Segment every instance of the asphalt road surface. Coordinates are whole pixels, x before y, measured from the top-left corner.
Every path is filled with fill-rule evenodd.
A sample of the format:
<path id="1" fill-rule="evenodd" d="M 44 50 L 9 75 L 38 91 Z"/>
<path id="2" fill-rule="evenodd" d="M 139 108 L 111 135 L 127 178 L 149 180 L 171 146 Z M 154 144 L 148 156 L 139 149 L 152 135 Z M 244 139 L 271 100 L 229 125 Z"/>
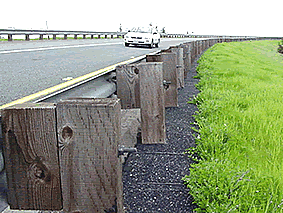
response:
<path id="1" fill-rule="evenodd" d="M 163 38 L 158 48 L 151 49 L 144 47 L 125 47 L 122 39 L 67 40 L 37 41 L 24 41 L 0 42 L 0 106 L 51 87 L 63 83 L 65 79 L 70 77 L 75 78 L 94 71 L 129 59 L 135 57 L 151 53 L 161 49 L 165 49 L 170 46 L 177 45 L 184 42 L 188 42 L 197 39 L 191 38 Z"/>

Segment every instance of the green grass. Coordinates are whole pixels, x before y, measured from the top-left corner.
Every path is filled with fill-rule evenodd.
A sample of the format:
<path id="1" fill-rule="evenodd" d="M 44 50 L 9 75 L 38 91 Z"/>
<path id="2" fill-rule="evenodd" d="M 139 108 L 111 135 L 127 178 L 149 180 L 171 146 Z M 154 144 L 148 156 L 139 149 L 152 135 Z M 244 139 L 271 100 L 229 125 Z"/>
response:
<path id="1" fill-rule="evenodd" d="M 208 49 L 199 60 L 199 65 L 197 69 L 199 81 L 197 88 L 201 91 L 190 103 L 196 104 L 199 110 L 194 117 L 198 126 L 196 130 L 196 147 L 188 150 L 191 156 L 198 156 L 190 171 L 190 175 L 183 178 L 199 207 L 198 212 L 252 212 L 257 213 L 266 212 L 283 212 L 283 55 L 277 52 L 278 41 L 249 41 L 242 42 L 219 43 Z"/>

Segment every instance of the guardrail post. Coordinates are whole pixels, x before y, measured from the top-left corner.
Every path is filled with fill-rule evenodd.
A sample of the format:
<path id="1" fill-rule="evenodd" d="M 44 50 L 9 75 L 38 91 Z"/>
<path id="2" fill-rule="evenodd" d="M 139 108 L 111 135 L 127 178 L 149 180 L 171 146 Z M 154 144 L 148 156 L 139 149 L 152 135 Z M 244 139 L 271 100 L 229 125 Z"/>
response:
<path id="1" fill-rule="evenodd" d="M 91 39 L 93 39 L 94 35 L 93 37 L 93 33 L 91 36 Z"/>
<path id="2" fill-rule="evenodd" d="M 74 39 L 77 39 L 77 34 L 74 34 Z"/>
<path id="3" fill-rule="evenodd" d="M 25 40 L 28 41 L 30 40 L 29 35 L 30 34 L 26 34 L 25 36 Z"/>
<path id="4" fill-rule="evenodd" d="M 173 53 L 176 53 L 177 59 L 177 64 L 176 64 L 178 80 L 178 88 L 183 88 L 184 86 L 184 69 L 183 52 L 183 48 L 179 47 L 170 47 L 170 51 Z"/>
<path id="5" fill-rule="evenodd" d="M 12 41 L 12 34 L 8 34 L 8 41 Z"/>
<path id="6" fill-rule="evenodd" d="M 107 35 L 105 35 L 104 38 L 107 39 Z"/>
<path id="7" fill-rule="evenodd" d="M 154 55 L 147 55 L 146 57 L 146 61 L 149 62 L 163 62 L 163 80 L 170 83 L 166 89 L 165 87 L 165 107 L 177 107 L 178 105 L 178 93 L 177 89 L 178 85 L 178 74 L 176 66 L 177 64 L 177 57 L 176 53 L 169 52 L 165 52 L 167 53 L 163 53 Z"/>
<path id="8" fill-rule="evenodd" d="M 67 40 L 67 34 L 64 34 L 64 40 Z"/>
<path id="9" fill-rule="evenodd" d="M 135 65 L 120 65 L 116 67 L 117 88 L 117 95 L 118 97 L 121 101 L 121 108 L 123 109 L 140 108 L 140 87 L 139 72 Z"/>
<path id="10" fill-rule="evenodd" d="M 184 78 L 188 77 L 187 76 L 187 74 L 191 68 L 191 51 L 192 43 L 190 42 L 186 43 L 185 43 L 180 46 L 183 48 L 183 55 L 184 71 Z"/>
<path id="11" fill-rule="evenodd" d="M 57 118 L 59 145 L 60 166 L 64 213 L 65 212 L 123 212 L 122 168 L 118 156 L 118 144 L 120 139 L 121 129 L 120 117 L 121 111 L 121 107 L 119 99 L 102 98 L 103 99 L 81 98 L 75 98 L 62 101 L 57 104 Z"/>
<path id="12" fill-rule="evenodd" d="M 113 34 L 111 34 L 111 39 L 113 39 Z"/>
<path id="13" fill-rule="evenodd" d="M 11 209 L 30 210 L 58 210 L 62 209 L 62 201 L 60 183 L 60 177 L 58 155 L 56 128 L 56 116 L 54 104 L 46 103 L 37 104 L 31 103 L 27 103 L 6 108 L 2 111 L 4 142 L 5 164 L 7 176 L 8 190 L 8 202 Z"/>
<path id="14" fill-rule="evenodd" d="M 84 33 L 83 38 L 84 39 L 86 39 L 86 35 Z"/>
<path id="15" fill-rule="evenodd" d="M 40 34 L 39 39 L 39 40 L 43 40 L 43 34 Z"/>
<path id="16" fill-rule="evenodd" d="M 56 40 L 56 34 L 53 34 L 53 40 Z"/>
<path id="17" fill-rule="evenodd" d="M 98 35 L 98 39 L 102 38 L 101 37 L 101 35 Z"/>
<path id="18" fill-rule="evenodd" d="M 162 62 L 146 62 L 135 65 L 139 71 L 140 79 L 140 88 L 141 110 L 141 127 L 142 143 L 146 144 L 165 143 L 166 134 L 165 131 L 165 104 L 164 97 L 163 74 L 163 67 Z"/>

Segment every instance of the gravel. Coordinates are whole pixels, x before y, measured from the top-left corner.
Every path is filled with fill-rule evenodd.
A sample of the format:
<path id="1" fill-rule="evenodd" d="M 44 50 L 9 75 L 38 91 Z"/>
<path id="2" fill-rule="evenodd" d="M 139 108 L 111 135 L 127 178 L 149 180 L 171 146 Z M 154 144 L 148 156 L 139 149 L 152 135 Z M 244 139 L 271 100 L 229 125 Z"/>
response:
<path id="1" fill-rule="evenodd" d="M 184 152 L 188 147 L 195 146 L 192 127 L 194 126 L 194 119 L 192 115 L 198 110 L 195 105 L 186 103 L 195 95 L 199 92 L 194 86 L 199 80 L 192 77 L 196 75 L 197 60 L 195 60 L 192 67 L 185 80 L 185 87 L 178 89 L 178 107 L 172 107 L 166 108 L 166 144 L 137 144 L 136 148 L 139 152 L 130 154 L 126 160 L 123 166 L 124 208 L 126 213 L 150 212 L 151 213 L 160 212 L 164 213 L 171 212 L 179 213 L 184 212 L 193 212 L 193 209 L 197 207 L 193 202 L 193 198 L 190 194 L 190 190 L 186 187 L 181 179 L 186 175 L 189 175 L 190 164 L 194 162 Z"/>

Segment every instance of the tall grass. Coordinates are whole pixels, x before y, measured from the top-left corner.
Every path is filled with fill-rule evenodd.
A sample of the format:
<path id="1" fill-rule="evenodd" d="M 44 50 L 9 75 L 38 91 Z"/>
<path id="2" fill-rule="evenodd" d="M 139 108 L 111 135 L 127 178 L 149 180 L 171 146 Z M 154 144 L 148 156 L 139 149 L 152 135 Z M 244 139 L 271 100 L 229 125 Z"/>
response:
<path id="1" fill-rule="evenodd" d="M 188 150 L 192 157 L 198 154 L 197 163 L 192 166 L 189 176 L 184 177 L 184 181 L 191 190 L 191 193 L 199 207 L 198 212 L 283 212 L 283 56 L 277 52 L 278 41 L 255 41 L 251 42 L 240 42 L 222 43 L 215 45 L 206 51 L 199 60 L 199 65 L 197 69 L 199 81 L 197 86 L 200 92 L 190 103 L 197 104 L 199 110 L 194 117 L 199 127 L 196 131 L 196 147 Z"/>

